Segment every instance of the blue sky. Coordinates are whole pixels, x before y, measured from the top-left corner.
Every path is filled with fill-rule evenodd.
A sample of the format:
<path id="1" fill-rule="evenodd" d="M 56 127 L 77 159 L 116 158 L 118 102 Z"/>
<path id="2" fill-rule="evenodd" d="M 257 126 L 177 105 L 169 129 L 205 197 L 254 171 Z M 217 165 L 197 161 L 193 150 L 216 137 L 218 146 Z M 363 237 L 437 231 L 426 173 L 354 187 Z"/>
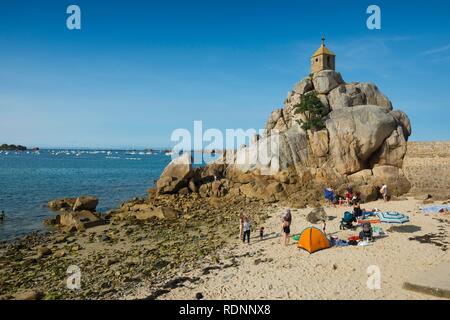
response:
<path id="1" fill-rule="evenodd" d="M 309 74 L 309 57 L 319 45 L 322 33 L 326 34 L 328 46 L 337 54 L 336 67 L 346 81 L 374 82 L 392 101 L 395 107 L 404 111 L 411 117 L 413 128 L 412 140 L 450 140 L 450 5 L 448 1 L 366 1 L 362 0 L 330 1 L 97 1 L 1 1 L 0 8 L 0 143 L 13 143 L 44 147 L 156 147 L 171 146 L 170 133 L 177 128 L 193 129 L 193 120 L 202 120 L 204 128 L 262 128 L 272 109 L 282 106 L 287 93 L 297 81 Z M 71 4 L 80 5 L 82 13 L 82 30 L 71 31 L 66 28 L 66 7 Z M 382 12 L 382 30 L 368 30 L 366 26 L 366 8 L 371 4 L 380 5 Z"/>

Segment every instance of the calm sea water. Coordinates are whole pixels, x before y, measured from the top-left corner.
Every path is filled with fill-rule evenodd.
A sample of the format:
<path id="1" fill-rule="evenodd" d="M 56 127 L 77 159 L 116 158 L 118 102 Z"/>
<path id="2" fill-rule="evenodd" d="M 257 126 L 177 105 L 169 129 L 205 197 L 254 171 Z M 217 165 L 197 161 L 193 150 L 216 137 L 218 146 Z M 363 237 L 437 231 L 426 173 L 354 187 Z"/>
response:
<path id="1" fill-rule="evenodd" d="M 45 230 L 42 220 L 56 214 L 47 209 L 46 204 L 49 200 L 66 197 L 75 197 L 81 195 L 96 195 L 99 199 L 98 211 L 104 211 L 116 207 L 122 202 L 136 196 L 145 196 L 148 188 L 152 187 L 164 168 L 170 162 L 171 157 L 161 152 L 150 154 L 122 151 L 86 151 L 72 150 L 68 151 L 54 150 L 41 150 L 39 154 L 30 152 L 26 153 L 4 152 L 0 153 L 0 210 L 5 211 L 6 219 L 0 223 L 0 240 L 11 239 L 25 234 L 35 230 Z"/>

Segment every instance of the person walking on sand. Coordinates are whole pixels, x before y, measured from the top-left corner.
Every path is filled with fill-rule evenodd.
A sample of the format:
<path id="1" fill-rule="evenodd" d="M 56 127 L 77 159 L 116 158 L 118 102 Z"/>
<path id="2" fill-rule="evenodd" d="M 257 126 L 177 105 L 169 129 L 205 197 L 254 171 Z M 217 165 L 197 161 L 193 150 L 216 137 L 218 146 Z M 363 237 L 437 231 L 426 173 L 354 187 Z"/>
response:
<path id="1" fill-rule="evenodd" d="M 239 239 L 243 240 L 243 234 L 244 220 L 245 218 L 243 214 L 241 213 L 239 217 L 239 229 L 240 227 Z"/>
<path id="2" fill-rule="evenodd" d="M 384 201 L 387 202 L 388 200 L 388 188 L 386 184 L 382 184 L 384 185 L 380 188 L 380 192 L 382 196 Z"/>
<path id="3" fill-rule="evenodd" d="M 249 219 L 245 217 L 244 219 L 243 228 L 243 242 L 245 243 L 246 239 L 248 246 L 250 243 L 250 235 L 251 225 Z"/>
<path id="4" fill-rule="evenodd" d="M 284 234 L 284 244 L 287 245 L 289 244 L 290 238 L 290 226 L 292 222 L 292 217 L 290 209 L 288 209 L 286 213 L 283 215 L 282 220 L 282 231 Z"/>

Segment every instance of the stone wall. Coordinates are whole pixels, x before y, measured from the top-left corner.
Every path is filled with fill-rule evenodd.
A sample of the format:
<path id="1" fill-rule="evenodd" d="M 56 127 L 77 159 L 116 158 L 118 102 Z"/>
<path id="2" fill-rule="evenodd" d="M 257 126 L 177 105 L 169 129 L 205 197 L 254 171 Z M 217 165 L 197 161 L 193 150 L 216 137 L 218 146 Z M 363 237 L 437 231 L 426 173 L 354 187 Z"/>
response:
<path id="1" fill-rule="evenodd" d="M 410 182 L 412 186 L 409 194 L 421 194 L 426 193 L 431 194 L 434 198 L 446 200 L 450 198 L 450 141 L 444 142 L 408 142 L 408 147 L 406 155 L 403 162 L 403 169 L 404 173 Z"/>

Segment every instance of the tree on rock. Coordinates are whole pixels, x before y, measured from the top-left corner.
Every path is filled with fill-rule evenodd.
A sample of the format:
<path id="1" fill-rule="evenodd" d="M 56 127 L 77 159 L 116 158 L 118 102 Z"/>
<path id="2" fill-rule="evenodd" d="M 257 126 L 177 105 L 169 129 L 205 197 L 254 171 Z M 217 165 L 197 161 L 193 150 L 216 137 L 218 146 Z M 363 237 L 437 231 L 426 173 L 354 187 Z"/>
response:
<path id="1" fill-rule="evenodd" d="M 300 103 L 295 106 L 295 114 L 302 114 L 303 118 L 299 123 L 304 130 L 319 130 L 324 128 L 323 117 L 327 114 L 327 110 L 321 101 L 314 92 L 309 92 L 302 95 Z"/>

